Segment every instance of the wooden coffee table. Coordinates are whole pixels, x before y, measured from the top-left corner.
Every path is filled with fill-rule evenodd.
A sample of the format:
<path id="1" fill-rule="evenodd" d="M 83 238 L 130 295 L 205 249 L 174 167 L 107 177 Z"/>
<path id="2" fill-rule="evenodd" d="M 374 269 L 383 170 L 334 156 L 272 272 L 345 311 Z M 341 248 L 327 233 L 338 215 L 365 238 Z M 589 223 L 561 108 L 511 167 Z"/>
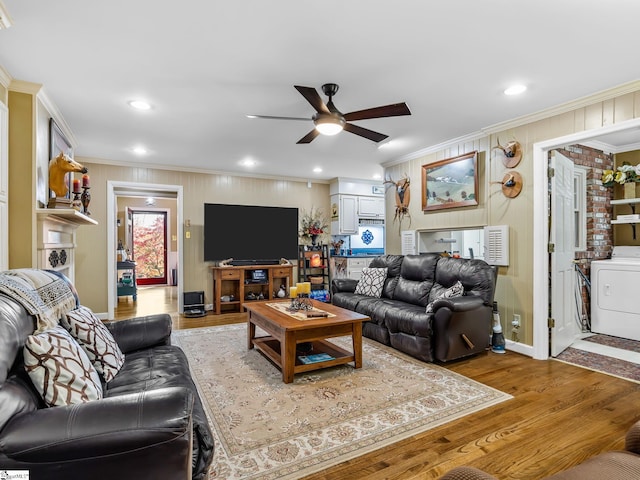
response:
<path id="1" fill-rule="evenodd" d="M 302 319 L 295 318 L 275 308 L 270 304 L 281 303 L 288 306 L 289 301 L 244 303 L 244 307 L 248 312 L 248 349 L 256 348 L 281 369 L 284 383 L 292 383 L 295 374 L 353 362 L 356 369 L 362 367 L 362 322 L 369 320 L 369 317 L 329 304 L 312 300 L 314 308 L 329 313 L 329 317 Z M 296 351 L 297 343 L 310 342 L 313 350 L 308 354 L 326 353 L 334 358 L 324 361 L 306 364 L 301 362 Z M 352 353 L 330 342 L 325 339 L 347 335 L 352 335 Z M 268 336 L 256 337 L 256 325 L 266 332 Z"/>

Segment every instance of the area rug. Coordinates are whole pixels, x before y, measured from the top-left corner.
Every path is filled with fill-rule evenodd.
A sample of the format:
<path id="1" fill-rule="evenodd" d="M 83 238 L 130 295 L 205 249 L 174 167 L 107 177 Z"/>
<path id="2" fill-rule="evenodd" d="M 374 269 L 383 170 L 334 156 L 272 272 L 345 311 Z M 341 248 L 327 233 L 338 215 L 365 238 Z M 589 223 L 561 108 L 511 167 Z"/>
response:
<path id="1" fill-rule="evenodd" d="M 506 394 L 435 365 L 422 362 L 368 339 L 363 339 L 363 368 L 359 369 L 346 365 L 296 375 L 293 384 L 283 384 L 281 372 L 256 350 L 247 350 L 246 324 L 173 331 L 173 339 L 186 353 L 214 434 L 215 453 L 208 479 L 292 479 L 307 475 L 512 398 Z M 349 350 L 352 343 L 349 336 L 331 340 Z"/>
<path id="2" fill-rule="evenodd" d="M 636 363 L 602 354 L 584 350 L 577 348 L 569 347 L 555 358 L 560 361 L 628 380 L 640 383 L 640 365 Z M 640 353 L 640 342 L 632 340 L 624 339 L 601 334 L 597 334 L 583 339 L 585 341 L 632 352 Z"/>

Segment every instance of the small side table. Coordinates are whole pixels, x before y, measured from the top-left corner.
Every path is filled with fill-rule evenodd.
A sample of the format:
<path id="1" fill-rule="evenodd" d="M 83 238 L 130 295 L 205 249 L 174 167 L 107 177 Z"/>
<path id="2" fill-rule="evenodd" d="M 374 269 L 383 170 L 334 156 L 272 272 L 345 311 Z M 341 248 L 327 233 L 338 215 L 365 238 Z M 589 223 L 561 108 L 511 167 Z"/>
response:
<path id="1" fill-rule="evenodd" d="M 136 270 L 136 262 L 132 261 L 117 261 L 117 297 L 132 295 L 133 301 L 137 300 Z"/>

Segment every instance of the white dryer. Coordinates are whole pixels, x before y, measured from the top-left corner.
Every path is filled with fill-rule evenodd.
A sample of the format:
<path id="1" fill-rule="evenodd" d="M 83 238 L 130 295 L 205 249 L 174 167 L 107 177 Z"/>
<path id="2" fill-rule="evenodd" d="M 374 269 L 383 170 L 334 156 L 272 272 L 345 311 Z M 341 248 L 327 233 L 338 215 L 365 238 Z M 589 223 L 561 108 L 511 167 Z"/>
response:
<path id="1" fill-rule="evenodd" d="M 640 341 L 640 246 L 618 246 L 613 248 L 612 259 L 592 261 L 591 266 L 591 332 L 603 334 Z"/>

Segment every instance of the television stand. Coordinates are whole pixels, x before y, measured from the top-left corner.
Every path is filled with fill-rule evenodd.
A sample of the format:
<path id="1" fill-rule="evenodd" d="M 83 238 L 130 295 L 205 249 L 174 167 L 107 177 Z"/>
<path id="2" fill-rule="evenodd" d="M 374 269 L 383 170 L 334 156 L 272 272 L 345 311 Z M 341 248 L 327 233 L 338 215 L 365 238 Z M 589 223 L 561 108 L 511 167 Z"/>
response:
<path id="1" fill-rule="evenodd" d="M 293 265 L 280 265 L 278 260 L 278 264 L 261 264 L 239 265 L 220 267 L 210 267 L 213 277 L 213 313 L 217 314 L 233 312 L 244 312 L 244 304 L 257 301 L 271 301 L 278 299 L 277 294 L 283 284 L 287 295 L 292 282 Z M 267 270 L 267 275 L 263 282 L 256 282 L 251 272 L 256 270 Z"/>

